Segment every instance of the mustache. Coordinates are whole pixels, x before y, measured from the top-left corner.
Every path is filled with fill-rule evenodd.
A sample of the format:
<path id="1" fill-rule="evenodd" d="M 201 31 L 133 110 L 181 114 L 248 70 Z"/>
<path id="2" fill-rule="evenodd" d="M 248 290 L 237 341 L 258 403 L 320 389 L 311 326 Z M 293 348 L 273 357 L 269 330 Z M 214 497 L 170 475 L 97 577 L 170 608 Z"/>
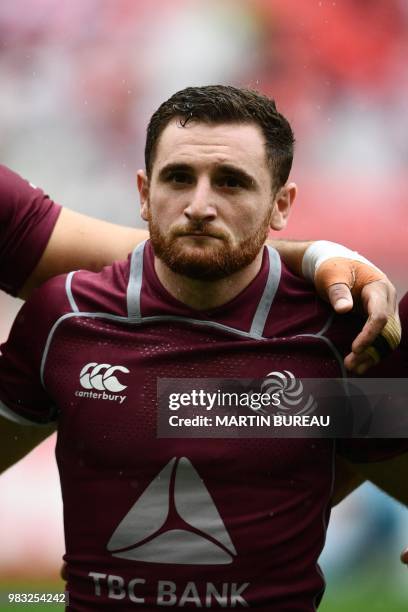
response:
<path id="1" fill-rule="evenodd" d="M 208 222 L 198 221 L 196 222 L 191 222 L 186 225 L 177 225 L 172 228 L 172 232 L 173 236 L 183 236 L 193 234 L 204 234 L 213 237 L 226 240 L 227 236 L 223 231 L 217 229 L 212 226 Z"/>

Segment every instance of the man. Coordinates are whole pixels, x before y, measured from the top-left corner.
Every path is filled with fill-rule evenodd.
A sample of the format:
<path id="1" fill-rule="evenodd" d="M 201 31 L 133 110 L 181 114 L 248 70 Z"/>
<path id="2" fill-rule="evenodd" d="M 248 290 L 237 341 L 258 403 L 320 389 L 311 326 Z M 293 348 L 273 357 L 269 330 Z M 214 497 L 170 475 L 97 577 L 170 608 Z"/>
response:
<path id="1" fill-rule="evenodd" d="M 139 243 L 149 237 L 145 230 L 120 226 L 95 219 L 59 206 L 50 199 L 42 190 L 27 182 L 14 172 L 0 164 L 0 289 L 24 299 L 37 287 L 50 277 L 81 268 L 97 271 L 116 260 L 124 258 Z M 368 356 L 364 357 L 365 350 L 382 330 L 388 317 L 392 316 L 396 309 L 396 296 L 395 289 L 385 276 L 354 252 L 333 243 L 270 240 L 269 244 L 273 245 L 293 272 L 314 281 L 320 294 L 331 303 L 337 312 L 345 312 L 351 309 L 353 302 L 352 297 L 360 299 L 369 317 L 361 333 L 356 339 L 346 366 L 352 370 L 373 364 Z"/>
<path id="2" fill-rule="evenodd" d="M 226 87 L 205 87 L 181 91 L 161 106 L 149 124 L 146 148 L 146 172 L 138 172 L 143 218 L 149 222 L 152 241 L 134 251 L 128 263 L 118 263 L 98 274 L 82 272 L 48 282 L 21 311 L 2 354 L 0 395 L 4 414 L 21 421 L 42 423 L 58 420 L 57 454 L 63 493 L 70 600 L 73 609 L 157 609 L 168 605 L 190 608 L 255 606 L 261 610 L 314 610 L 324 586 L 316 564 L 323 543 L 331 496 L 334 444 L 331 440 L 156 440 L 156 377 L 262 377 L 272 370 L 290 369 L 297 376 L 338 376 L 344 374 L 342 358 L 359 323 L 353 316 L 344 323 L 334 318 L 304 283 L 282 268 L 275 250 L 262 248 L 270 226 L 276 230 L 284 228 L 297 187 L 288 181 L 293 143 L 291 128 L 269 100 L 252 92 Z M 374 449 L 368 445 L 362 460 L 369 461 L 394 455 L 400 447 Z M 353 445 L 343 442 L 341 450 L 352 457 Z"/>
<path id="3" fill-rule="evenodd" d="M 97 270 L 117 259 L 124 257 L 137 244 L 149 236 L 144 230 L 125 228 L 88 217 L 58 206 L 40 189 L 32 185 L 7 168 L 0 165 L 0 287 L 12 294 L 27 297 L 34 288 L 53 275 L 80 267 Z M 338 300 L 350 303 L 346 284 L 353 280 L 353 296 L 358 296 L 357 290 L 365 283 L 363 297 L 370 316 L 363 330 L 352 345 L 362 351 L 380 329 L 381 321 L 385 315 L 393 312 L 395 305 L 395 292 L 387 279 L 372 281 L 376 272 L 360 261 L 355 261 L 356 254 L 331 244 L 327 254 L 327 244 L 315 243 L 311 249 L 308 243 L 291 243 L 275 240 L 271 242 L 279 251 L 286 264 L 299 274 L 302 267 L 302 257 L 307 246 L 307 257 L 313 253 L 313 265 L 309 277 L 313 279 L 316 269 L 316 262 L 331 255 L 326 264 L 320 265 L 318 278 L 321 294 L 325 294 L 339 313 L 342 309 Z M 7 439 L 11 441 L 9 445 L 5 443 L 3 448 L 2 470 L 18 460 L 53 431 L 54 427 L 32 428 L 9 422 Z M 365 478 L 338 455 L 336 461 L 336 475 L 332 504 L 337 503 Z M 348 357 L 350 364 L 360 365 L 356 351 Z M 340 259 L 332 259 L 341 254 L 343 265 L 339 266 Z"/>
<path id="4" fill-rule="evenodd" d="M 27 297 L 34 287 L 53 275 L 79 267 L 98 270 L 112 261 L 126 256 L 136 244 L 147 238 L 147 233 L 143 230 L 120 227 L 61 208 L 49 199 L 42 190 L 32 185 L 7 168 L 0 165 L 0 286 L 9 293 Z M 330 259 L 328 263 L 337 267 L 320 266 L 318 279 L 321 293 L 326 295 L 338 312 L 342 310 L 339 300 L 350 303 L 346 285 L 351 277 L 353 281 L 353 296 L 358 296 L 357 290 L 366 282 L 363 295 L 370 317 L 363 330 L 353 344 L 353 349 L 363 352 L 380 329 L 382 319 L 393 312 L 395 305 L 395 293 L 387 278 L 373 282 L 373 270 L 365 269 L 365 264 L 354 260 L 355 254 L 346 250 L 338 252 L 334 244 L 327 255 L 349 257 L 343 260 L 343 266 L 339 266 L 339 259 Z M 8 422 L 8 438 L 12 443 L 3 445 L 3 450 L 8 456 L 2 460 L 2 470 L 18 460 L 53 431 L 54 427 L 32 428 Z M 365 478 L 338 456 L 336 462 L 336 475 L 333 503 L 337 503 Z M 302 267 L 301 259 L 308 243 L 291 243 L 275 240 L 271 242 L 280 252 L 287 265 L 299 274 Z M 355 351 L 348 357 L 349 365 L 362 366 Z M 323 245 L 325 249 L 314 254 L 314 260 L 321 259 L 327 247 Z M 313 246 L 314 251 L 322 247 L 318 243 Z M 314 276 L 314 268 L 309 278 Z"/>
<path id="5" fill-rule="evenodd" d="M 145 230 L 118 226 L 71 211 L 56 204 L 41 190 L 0 164 L 0 288 L 9 293 L 24 298 L 28 297 L 33 289 L 49 278 L 58 274 L 80 268 L 98 271 L 115 260 L 124 258 L 136 245 L 149 236 Z M 383 328 L 388 318 L 392 322 L 396 304 L 396 296 L 394 288 L 385 276 L 357 254 L 336 244 L 326 243 L 291 242 L 274 240 L 269 243 L 277 248 L 286 264 L 298 275 L 305 274 L 314 282 L 320 294 L 331 302 L 337 312 L 345 312 L 353 306 L 352 296 L 360 300 L 369 317 L 364 326 L 353 342 L 352 351 L 345 358 L 346 367 L 361 374 L 374 362 L 369 348 Z M 8 425 L 10 445 L 4 445 L 0 465 L 0 470 L 4 470 L 22 457 L 52 432 L 54 428 L 37 428 L 21 427 L 11 421 Z M 398 343 L 398 332 L 395 336 L 384 335 L 393 349 Z"/>

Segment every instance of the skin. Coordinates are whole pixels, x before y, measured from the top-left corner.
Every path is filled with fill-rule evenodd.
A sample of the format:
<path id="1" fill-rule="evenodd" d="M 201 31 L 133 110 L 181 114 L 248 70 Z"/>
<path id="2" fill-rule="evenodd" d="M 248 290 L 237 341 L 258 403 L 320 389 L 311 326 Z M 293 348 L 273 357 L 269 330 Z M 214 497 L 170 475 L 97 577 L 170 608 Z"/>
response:
<path id="1" fill-rule="evenodd" d="M 205 224 L 206 230 L 194 234 L 178 236 L 177 243 L 184 252 L 192 257 L 205 250 L 209 257 L 223 247 L 228 238 L 232 247 L 238 247 L 245 238 L 255 232 L 269 213 L 271 230 L 279 230 L 285 228 L 291 205 L 294 201 L 297 189 L 295 183 L 288 183 L 277 191 L 272 188 L 270 171 L 267 165 L 262 134 L 257 126 L 249 124 L 235 124 L 211 125 L 193 122 L 182 128 L 175 119 L 165 129 L 160 138 L 150 181 L 143 170 L 138 171 L 138 184 L 141 202 L 141 216 L 145 221 L 154 220 L 162 234 L 175 235 L 177 227 L 188 229 L 193 224 Z M 252 263 L 231 276 L 214 281 L 203 281 L 198 278 L 189 278 L 176 273 L 156 257 L 155 266 L 159 279 L 170 293 L 193 308 L 200 309 L 210 309 L 230 301 L 252 281 L 260 269 L 263 251 L 259 251 Z M 240 174 L 245 174 L 245 181 L 240 179 Z M 217 233 L 225 238 L 214 237 Z"/>

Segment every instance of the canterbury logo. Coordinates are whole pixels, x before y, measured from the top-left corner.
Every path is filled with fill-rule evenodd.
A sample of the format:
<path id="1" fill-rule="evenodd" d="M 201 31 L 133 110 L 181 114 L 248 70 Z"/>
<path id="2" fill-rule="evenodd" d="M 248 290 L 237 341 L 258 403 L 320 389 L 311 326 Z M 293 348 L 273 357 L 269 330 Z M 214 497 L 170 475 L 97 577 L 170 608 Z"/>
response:
<path id="1" fill-rule="evenodd" d="M 95 362 L 90 362 L 83 367 L 80 373 L 80 383 L 83 388 L 88 389 L 95 389 L 101 391 L 109 391 L 115 393 L 120 392 L 127 388 L 127 386 L 120 383 L 118 379 L 115 375 L 116 372 L 129 373 L 129 370 L 125 367 L 120 365 L 114 366 L 107 364 L 98 364 Z"/>
<path id="2" fill-rule="evenodd" d="M 184 457 L 171 459 L 145 490 L 118 526 L 106 546 L 113 556 L 129 560 L 164 564 L 207 565 L 231 564 L 237 553 L 221 517 L 209 493 L 199 475 L 189 460 Z"/>

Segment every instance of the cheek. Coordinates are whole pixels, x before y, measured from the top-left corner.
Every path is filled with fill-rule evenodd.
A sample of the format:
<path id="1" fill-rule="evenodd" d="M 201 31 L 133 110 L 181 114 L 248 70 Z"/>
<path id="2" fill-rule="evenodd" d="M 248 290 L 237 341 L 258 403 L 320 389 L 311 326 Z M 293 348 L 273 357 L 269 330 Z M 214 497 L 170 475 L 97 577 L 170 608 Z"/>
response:
<path id="1" fill-rule="evenodd" d="M 234 205 L 230 207 L 231 216 L 230 219 L 236 223 L 238 227 L 243 228 L 246 234 L 251 228 L 259 227 L 259 225 L 265 217 L 266 213 L 266 209 L 262 202 L 254 199 L 243 198 L 243 199 L 233 203 Z"/>
<path id="2" fill-rule="evenodd" d="M 167 224 L 182 215 L 185 205 L 185 196 L 173 190 L 168 190 L 164 187 L 155 190 L 151 192 L 151 196 L 149 201 L 150 215 L 155 221 L 161 225 Z"/>

